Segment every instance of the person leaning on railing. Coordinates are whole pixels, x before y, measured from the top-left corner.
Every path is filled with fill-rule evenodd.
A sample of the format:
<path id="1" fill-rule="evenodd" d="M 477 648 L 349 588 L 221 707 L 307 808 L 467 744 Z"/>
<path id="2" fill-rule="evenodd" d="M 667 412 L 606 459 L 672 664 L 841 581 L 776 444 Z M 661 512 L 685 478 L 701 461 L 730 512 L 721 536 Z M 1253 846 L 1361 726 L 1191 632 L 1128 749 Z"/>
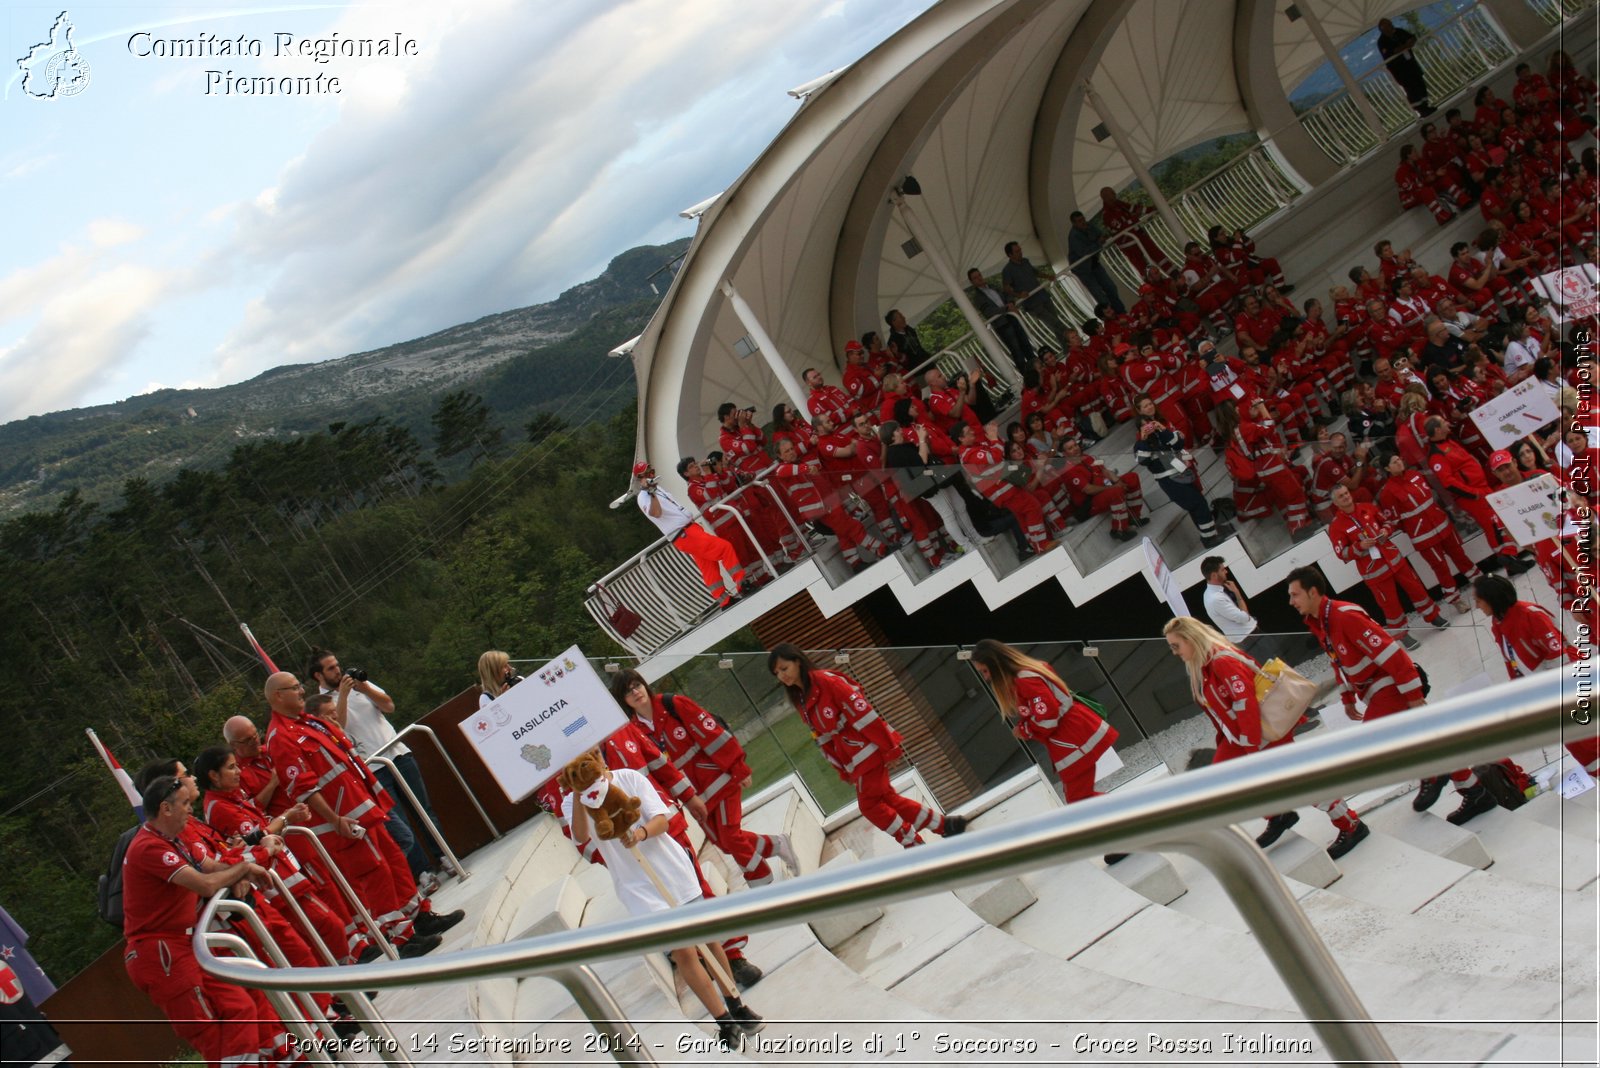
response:
<path id="1" fill-rule="evenodd" d="M 1268 741 L 1264 735 L 1260 703 L 1256 685 L 1261 666 L 1214 628 L 1187 615 L 1171 619 L 1162 629 L 1171 653 L 1185 663 L 1193 699 L 1204 709 L 1216 733 L 1214 764 L 1291 743 L 1295 729 L 1286 730 L 1278 740 Z M 1316 807 L 1327 815 L 1339 834 L 1327 850 L 1330 857 L 1341 858 L 1371 833 L 1368 828 L 1342 798 L 1317 803 Z M 1255 840 L 1265 850 L 1300 820 L 1293 810 L 1268 817 L 1266 829 Z"/>
<path id="2" fill-rule="evenodd" d="M 919 832 L 925 829 L 948 838 L 966 831 L 966 817 L 944 814 L 896 792 L 890 783 L 889 770 L 902 754 L 902 738 L 875 709 L 854 680 L 843 674 L 818 668 L 802 650 L 790 643 L 779 643 L 768 654 L 767 667 L 785 691 L 829 764 L 856 791 L 860 815 L 908 849 L 925 843 Z"/>
<path id="3" fill-rule="evenodd" d="M 703 528 L 692 513 L 658 485 L 654 468 L 645 460 L 633 465 L 632 477 L 643 484 L 637 495 L 638 506 L 672 546 L 694 560 L 715 607 L 724 609 L 732 606 L 745 589 L 745 572 L 732 545 Z"/>

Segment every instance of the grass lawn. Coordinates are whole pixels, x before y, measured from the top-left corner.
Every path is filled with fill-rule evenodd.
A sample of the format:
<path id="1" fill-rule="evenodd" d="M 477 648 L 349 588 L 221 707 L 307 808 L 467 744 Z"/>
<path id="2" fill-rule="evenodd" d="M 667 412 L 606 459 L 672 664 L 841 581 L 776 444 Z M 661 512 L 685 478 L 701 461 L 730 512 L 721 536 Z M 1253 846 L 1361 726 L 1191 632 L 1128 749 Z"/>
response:
<path id="1" fill-rule="evenodd" d="M 803 721 L 797 716 L 784 716 L 752 737 L 744 740 L 747 761 L 752 771 L 752 790 L 757 790 L 797 770 L 825 813 L 832 813 L 855 800 L 854 789 L 839 779 L 838 775 L 822 756 Z"/>

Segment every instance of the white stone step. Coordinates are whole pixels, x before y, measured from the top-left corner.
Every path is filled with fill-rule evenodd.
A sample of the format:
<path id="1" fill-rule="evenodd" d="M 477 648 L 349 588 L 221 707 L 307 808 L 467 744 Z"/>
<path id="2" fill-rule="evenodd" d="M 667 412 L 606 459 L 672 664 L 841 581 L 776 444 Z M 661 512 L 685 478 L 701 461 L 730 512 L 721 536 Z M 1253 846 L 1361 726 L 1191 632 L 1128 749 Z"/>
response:
<path id="1" fill-rule="evenodd" d="M 1500 868 L 1521 881 L 1551 886 L 1565 890 L 1575 890 L 1595 881 L 1597 845 L 1592 841 L 1584 845 L 1576 837 L 1519 814 L 1520 810 L 1512 811 L 1497 808 L 1475 818 L 1466 825 L 1479 837 Z"/>
<path id="2" fill-rule="evenodd" d="M 1516 812 L 1521 818 L 1530 819 L 1586 842 L 1595 842 L 1600 839 L 1600 790 L 1593 790 L 1575 799 L 1565 799 L 1557 792 L 1551 791 L 1538 795 Z"/>
<path id="3" fill-rule="evenodd" d="M 1411 799 L 1415 794 L 1406 794 L 1374 810 L 1360 812 L 1361 819 L 1375 830 L 1432 854 L 1472 868 L 1487 869 L 1495 860 L 1469 826 L 1456 826 L 1444 819 L 1442 813 L 1449 811 L 1448 806 L 1457 803 L 1452 800 L 1453 790 L 1446 788 L 1433 810 L 1418 812 L 1412 808 Z"/>
<path id="4" fill-rule="evenodd" d="M 1171 909 L 1154 907 L 1141 911 L 1071 958 L 1074 962 L 1132 982 L 1196 996 L 1217 996 L 1222 989 L 1229 1000 L 1285 1012 L 1295 1009 L 1292 998 L 1252 935 L 1225 931 Z M 1463 974 L 1442 974 L 1411 966 L 1356 959 L 1333 948 L 1333 952 L 1374 1017 L 1455 1024 L 1463 1029 L 1497 1029 L 1501 1020 L 1545 1021 L 1562 1017 L 1584 1018 L 1592 1009 L 1595 991 L 1592 985 L 1555 983 Z"/>

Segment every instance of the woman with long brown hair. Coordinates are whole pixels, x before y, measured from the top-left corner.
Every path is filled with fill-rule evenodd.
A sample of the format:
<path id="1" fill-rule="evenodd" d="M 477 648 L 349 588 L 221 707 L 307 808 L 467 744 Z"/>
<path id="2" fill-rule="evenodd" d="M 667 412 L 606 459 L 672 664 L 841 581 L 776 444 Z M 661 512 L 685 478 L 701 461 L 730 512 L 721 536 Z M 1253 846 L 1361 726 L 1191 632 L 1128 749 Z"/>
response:
<path id="1" fill-rule="evenodd" d="M 959 815 L 944 815 L 894 791 L 889 778 L 889 769 L 902 754 L 901 737 L 873 707 L 855 681 L 843 674 L 818 668 L 802 650 L 790 643 L 779 643 L 768 653 L 768 669 L 783 687 L 829 763 L 834 767 L 841 779 L 855 787 L 861 816 L 896 839 L 905 849 L 924 843 L 918 831 L 926 829 L 947 838 L 965 832 L 967 820 Z"/>
<path id="2" fill-rule="evenodd" d="M 1256 682 L 1260 669 L 1256 661 L 1212 627 L 1187 615 L 1171 619 L 1163 629 L 1170 651 L 1182 660 L 1187 670 L 1192 697 L 1212 721 L 1217 742 L 1213 764 L 1291 743 L 1293 730 L 1270 742 L 1264 738 Z M 1350 851 L 1371 832 L 1342 798 L 1316 805 L 1328 815 L 1339 834 L 1327 851 L 1335 860 Z M 1300 819 L 1293 810 L 1268 817 L 1267 827 L 1257 838 L 1258 847 L 1267 848 Z"/>
<path id="3" fill-rule="evenodd" d="M 1045 746 L 1068 803 L 1098 796 L 1095 786 L 1095 761 L 1115 743 L 1119 732 L 1077 697 L 1050 665 L 996 639 L 983 639 L 973 647 L 971 662 L 978 674 L 989 684 L 1003 717 L 1017 738 L 1040 742 Z"/>

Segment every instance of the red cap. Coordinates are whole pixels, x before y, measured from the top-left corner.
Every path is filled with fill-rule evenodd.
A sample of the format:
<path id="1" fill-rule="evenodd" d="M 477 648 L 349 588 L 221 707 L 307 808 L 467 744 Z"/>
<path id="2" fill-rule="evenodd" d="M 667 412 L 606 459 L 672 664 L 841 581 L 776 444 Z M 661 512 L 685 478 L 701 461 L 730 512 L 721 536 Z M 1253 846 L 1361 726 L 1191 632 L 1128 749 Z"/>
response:
<path id="1" fill-rule="evenodd" d="M 1133 347 L 1125 343 L 1119 343 L 1113 347 L 1113 351 L 1116 356 L 1122 357 L 1133 351 Z"/>
<path id="2" fill-rule="evenodd" d="M 1492 453 L 1489 459 L 1489 465 L 1492 470 L 1504 465 L 1512 465 L 1516 462 L 1508 450 L 1499 450 Z"/>
<path id="3" fill-rule="evenodd" d="M 646 461 L 641 460 L 635 463 L 632 468 L 632 475 L 636 478 L 642 478 L 646 476 L 651 469 L 651 465 Z"/>
<path id="4" fill-rule="evenodd" d="M 863 350 L 862 344 L 856 340 L 849 340 L 844 347 L 845 352 L 859 351 Z"/>

